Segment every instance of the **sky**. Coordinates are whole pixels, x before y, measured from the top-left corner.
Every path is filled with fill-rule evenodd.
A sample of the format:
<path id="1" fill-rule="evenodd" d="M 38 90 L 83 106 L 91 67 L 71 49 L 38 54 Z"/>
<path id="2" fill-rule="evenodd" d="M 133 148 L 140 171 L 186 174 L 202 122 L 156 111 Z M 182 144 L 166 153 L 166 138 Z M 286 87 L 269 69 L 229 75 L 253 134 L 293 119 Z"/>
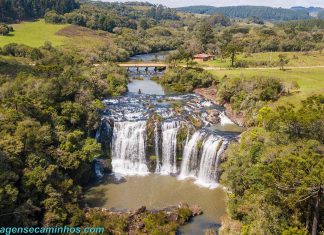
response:
<path id="1" fill-rule="evenodd" d="M 303 6 L 310 7 L 308 6 L 324 7 L 324 0 L 141 0 L 146 1 L 155 4 L 160 4 L 171 7 L 189 6 L 194 5 L 199 5 L 222 6 L 227 6 L 248 5 L 268 6 L 277 7 L 283 7 L 288 8 L 292 6 Z M 134 1 L 132 0 L 118 0 L 121 2 Z M 117 0 L 101 0 L 106 1 L 112 2 Z"/>

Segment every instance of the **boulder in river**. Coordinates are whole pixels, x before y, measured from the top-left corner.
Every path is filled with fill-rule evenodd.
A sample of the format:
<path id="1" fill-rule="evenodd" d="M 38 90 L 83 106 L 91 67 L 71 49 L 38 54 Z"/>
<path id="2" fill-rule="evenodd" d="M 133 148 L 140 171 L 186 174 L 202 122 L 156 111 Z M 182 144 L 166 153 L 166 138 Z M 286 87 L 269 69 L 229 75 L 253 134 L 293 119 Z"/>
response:
<path id="1" fill-rule="evenodd" d="M 220 119 L 219 114 L 221 113 L 217 110 L 209 110 L 207 111 L 208 115 L 207 118 L 206 116 L 207 121 L 211 123 L 212 124 L 216 124 L 220 123 Z"/>
<path id="2" fill-rule="evenodd" d="M 203 211 L 201 207 L 197 205 L 193 205 L 189 207 L 191 208 L 190 209 L 192 212 L 192 216 L 197 216 L 203 214 Z"/>

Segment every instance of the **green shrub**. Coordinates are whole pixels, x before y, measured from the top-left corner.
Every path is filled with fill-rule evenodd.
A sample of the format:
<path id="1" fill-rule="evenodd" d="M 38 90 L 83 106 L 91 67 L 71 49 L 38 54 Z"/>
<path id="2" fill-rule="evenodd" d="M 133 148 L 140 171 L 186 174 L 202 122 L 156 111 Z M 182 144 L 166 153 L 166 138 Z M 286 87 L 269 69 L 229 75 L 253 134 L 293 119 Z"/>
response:
<path id="1" fill-rule="evenodd" d="M 164 75 L 159 81 L 162 85 L 166 86 L 171 89 L 178 92 L 190 92 L 194 90 L 196 88 L 202 88 L 211 86 L 216 79 L 212 74 L 207 71 L 203 71 L 195 69 L 189 68 L 191 69 L 185 68 L 174 68 L 165 73 Z"/>
<path id="2" fill-rule="evenodd" d="M 49 11 L 45 14 L 44 18 L 46 23 L 60 24 L 65 23 L 65 21 L 64 16 L 58 14 L 57 12 L 52 10 L 53 11 Z"/>

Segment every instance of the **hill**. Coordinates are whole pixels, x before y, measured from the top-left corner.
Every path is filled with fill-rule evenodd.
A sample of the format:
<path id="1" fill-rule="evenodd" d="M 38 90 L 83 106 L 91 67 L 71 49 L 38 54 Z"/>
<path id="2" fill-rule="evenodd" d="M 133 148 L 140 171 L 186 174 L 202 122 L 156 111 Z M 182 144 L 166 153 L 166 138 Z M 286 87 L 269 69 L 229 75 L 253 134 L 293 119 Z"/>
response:
<path id="1" fill-rule="evenodd" d="M 316 17 L 318 17 L 319 12 L 324 11 L 324 8 L 316 7 L 307 7 L 309 8 L 299 6 L 295 6 L 295 7 L 290 8 L 291 10 L 298 11 L 302 11 L 307 13 L 311 16 Z"/>
<path id="2" fill-rule="evenodd" d="M 262 20 L 280 21 L 287 20 L 307 19 L 311 17 L 307 11 L 299 11 L 288 9 L 280 8 L 276 8 L 261 6 L 236 6 L 224 7 L 202 6 L 189 6 L 187 7 L 176 8 L 180 11 L 201 14 L 210 14 L 219 13 L 232 18 L 251 18 L 256 17 Z"/>

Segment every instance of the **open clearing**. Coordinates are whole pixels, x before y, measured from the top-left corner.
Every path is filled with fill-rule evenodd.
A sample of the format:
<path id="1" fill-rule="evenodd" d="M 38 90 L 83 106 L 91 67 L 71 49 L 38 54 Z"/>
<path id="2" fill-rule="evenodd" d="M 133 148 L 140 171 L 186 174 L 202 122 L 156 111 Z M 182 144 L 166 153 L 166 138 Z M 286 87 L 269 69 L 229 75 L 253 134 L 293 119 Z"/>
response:
<path id="1" fill-rule="evenodd" d="M 270 64 L 275 64 L 279 61 L 278 56 L 280 54 L 285 54 L 289 61 L 286 66 L 290 67 L 311 66 L 324 66 L 324 51 L 312 51 L 310 52 L 272 52 L 256 53 L 248 55 L 242 54 L 237 55 L 237 61 L 246 61 L 249 65 L 249 67 L 266 67 Z M 230 60 L 227 58 L 223 60 L 218 58 L 212 61 L 208 61 L 199 63 L 200 65 L 205 66 L 212 66 L 217 67 L 226 68 L 230 66 Z"/>
<path id="2" fill-rule="evenodd" d="M 78 26 L 66 24 L 52 24 L 46 23 L 42 18 L 41 20 L 30 22 L 23 22 L 19 24 L 13 24 L 15 32 L 12 33 L 8 36 L 0 36 L 0 47 L 10 43 L 24 44 L 33 47 L 41 47 L 46 41 L 51 42 L 53 46 L 60 47 L 65 50 L 73 52 L 77 54 L 82 53 L 81 56 L 86 57 L 90 55 L 93 51 L 103 47 L 110 48 L 114 46 L 114 36 L 110 33 L 99 30 L 94 30 Z"/>
<path id="3" fill-rule="evenodd" d="M 295 105 L 299 104 L 301 100 L 306 99 L 309 95 L 324 93 L 324 68 L 316 68 L 302 69 L 296 68 L 284 71 L 271 69 L 267 70 L 248 70 L 244 69 L 222 70 L 211 70 L 211 72 L 221 79 L 226 79 L 226 77 L 246 77 L 251 79 L 255 76 L 261 76 L 272 77 L 280 79 L 285 83 L 291 83 L 292 81 L 296 81 L 300 87 L 299 92 L 280 98 L 274 105 L 282 105 L 286 103 L 291 103 Z"/>
<path id="4" fill-rule="evenodd" d="M 64 36 L 60 36 L 56 34 L 59 30 L 64 28 L 68 25 L 64 24 L 47 24 L 42 20 L 31 22 L 23 22 L 19 24 L 14 24 L 12 25 L 15 31 L 8 36 L 0 36 L 0 47 L 10 43 L 25 44 L 32 47 L 39 47 L 43 45 L 47 41 L 51 42 L 53 46 L 58 46 L 63 45 L 66 38 Z"/>

